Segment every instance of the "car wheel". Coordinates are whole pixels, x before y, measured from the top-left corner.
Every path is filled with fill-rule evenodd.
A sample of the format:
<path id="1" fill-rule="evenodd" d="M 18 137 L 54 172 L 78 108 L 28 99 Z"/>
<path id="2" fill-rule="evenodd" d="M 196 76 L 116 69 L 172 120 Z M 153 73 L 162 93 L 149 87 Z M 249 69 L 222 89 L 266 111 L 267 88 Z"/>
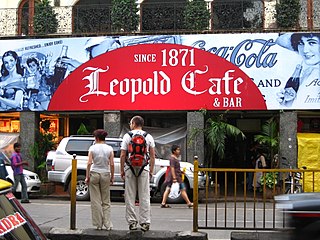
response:
<path id="1" fill-rule="evenodd" d="M 179 193 L 176 198 L 172 198 L 168 196 L 167 201 L 169 203 L 183 203 L 184 201 L 183 197 L 182 196 L 180 190 Z M 161 188 L 161 196 L 163 196 L 163 194 L 165 191 L 166 187 L 166 183 L 162 183 Z M 186 183 L 186 190 L 188 193 L 188 187 Z"/>
<path id="2" fill-rule="evenodd" d="M 76 191 L 76 200 L 81 201 L 86 201 L 90 199 L 89 188 L 85 181 L 85 176 L 83 175 L 79 175 L 77 176 Z M 70 181 L 68 189 L 69 195 L 71 191 L 71 181 Z"/>

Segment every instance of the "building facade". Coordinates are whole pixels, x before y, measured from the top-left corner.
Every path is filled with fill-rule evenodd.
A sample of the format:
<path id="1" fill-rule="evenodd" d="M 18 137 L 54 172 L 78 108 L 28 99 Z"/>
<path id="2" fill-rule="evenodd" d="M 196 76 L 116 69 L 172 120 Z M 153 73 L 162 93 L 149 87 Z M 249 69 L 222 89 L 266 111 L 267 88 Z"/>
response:
<path id="1" fill-rule="evenodd" d="M 92 128 L 103 128 L 107 130 L 111 138 L 121 136 L 126 129 L 128 120 L 135 114 L 139 114 L 144 117 L 151 133 L 158 134 L 153 128 L 158 128 L 162 130 L 157 136 L 159 144 L 166 150 L 170 144 L 177 142 L 183 145 L 185 150 L 184 159 L 191 162 L 196 154 L 201 162 L 205 162 L 205 143 L 203 134 L 198 135 L 197 139 L 190 143 L 188 137 L 194 128 L 204 128 L 206 117 L 200 112 L 200 108 L 176 109 L 153 110 L 152 106 L 148 109 L 137 108 L 133 109 L 105 109 L 93 110 L 87 109 L 83 111 L 77 110 L 34 111 L 8 112 L 0 113 L 4 125 L 9 120 L 10 125 L 3 127 L 2 131 L 19 131 L 25 157 L 31 159 L 29 149 L 34 143 L 39 123 L 42 119 L 50 119 L 54 124 L 53 130 L 59 138 L 77 133 L 80 123 Z M 241 108 L 230 111 L 228 115 L 231 122 L 245 132 L 249 139 L 239 147 L 230 144 L 230 148 L 237 147 L 241 148 L 236 155 L 229 156 L 229 164 L 219 166 L 236 167 L 242 167 L 241 162 L 244 158 L 244 152 L 255 134 L 259 134 L 263 122 L 271 117 L 279 118 L 280 130 L 280 154 L 287 157 L 291 161 L 292 165 L 296 165 L 297 155 L 297 125 L 299 121 L 304 123 L 301 130 L 305 132 L 319 132 L 319 114 L 318 109 L 274 108 L 268 109 Z M 0 24 L 1 35 L 8 41 L 7 37 L 14 38 L 29 39 L 28 35 L 32 35 L 32 18 L 34 1 L 27 0 L 21 1 L 11 1 L 1 1 L 0 6 L 1 19 Z M 101 5 L 100 1 L 65 1 L 61 0 L 51 2 L 57 15 L 59 24 L 57 34 L 53 37 L 58 41 L 75 33 L 75 9 L 91 6 L 95 3 Z M 263 17 L 263 29 L 273 29 L 275 25 L 274 13 L 276 1 L 254 1 L 254 5 L 244 13 L 246 19 L 254 19 L 258 12 Z M 302 1 L 302 11 L 300 19 L 300 28 L 308 29 L 306 1 Z M 316 30 L 319 25 L 316 15 L 318 14 L 317 8 L 320 4 L 313 4 L 314 20 L 313 25 Z M 224 112 L 227 108 L 210 109 L 211 112 L 219 114 Z M 140 12 L 144 3 L 157 4 L 153 1 L 138 1 Z M 139 31 L 143 33 L 144 26 L 140 20 Z M 207 1 L 210 11 L 213 6 L 213 1 Z M 30 49 L 24 49 L 20 54 L 31 52 Z M 210 22 L 210 28 L 214 28 L 217 24 Z M 124 37 L 119 39 L 124 43 L 128 43 Z M 174 134 L 180 128 L 182 129 L 178 136 Z M 158 152 L 161 156 L 163 149 L 159 148 Z M 182 38 L 188 39 L 188 35 L 183 35 Z M 169 152 L 164 151 L 162 158 Z M 107 0 L 102 4 L 110 4 Z M 96 34 L 106 36 L 109 34 Z M 171 140 L 165 138 L 169 135 Z M 161 34 L 154 37 L 161 37 Z M 6 51 L 2 50 L 1 55 Z M 27 45 L 36 46 L 28 43 Z M 180 101 L 175 99 L 172 101 Z"/>

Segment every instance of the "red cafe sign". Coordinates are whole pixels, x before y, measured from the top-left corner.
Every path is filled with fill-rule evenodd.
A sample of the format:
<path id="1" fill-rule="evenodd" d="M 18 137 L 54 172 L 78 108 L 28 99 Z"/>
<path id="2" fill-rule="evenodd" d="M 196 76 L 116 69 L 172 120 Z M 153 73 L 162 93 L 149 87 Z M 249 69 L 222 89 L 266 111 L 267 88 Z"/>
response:
<path id="1" fill-rule="evenodd" d="M 258 110 L 266 109 L 266 104 L 259 90 L 250 77 L 233 64 L 218 56 L 205 51 L 182 45 L 168 44 L 142 44 L 117 49 L 101 55 L 87 62 L 79 67 L 63 81 L 53 96 L 48 107 L 48 111 L 99 110 L 198 110 L 202 108 L 210 110 L 236 109 L 247 110 Z"/>

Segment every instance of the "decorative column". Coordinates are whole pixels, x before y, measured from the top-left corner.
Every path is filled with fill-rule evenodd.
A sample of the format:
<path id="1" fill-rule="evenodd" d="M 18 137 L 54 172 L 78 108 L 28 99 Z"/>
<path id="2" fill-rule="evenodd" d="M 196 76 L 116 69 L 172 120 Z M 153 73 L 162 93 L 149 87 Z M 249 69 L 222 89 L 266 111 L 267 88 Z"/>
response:
<path id="1" fill-rule="evenodd" d="M 263 28 L 266 29 L 274 29 L 276 26 L 276 17 L 275 19 L 276 11 L 276 0 L 264 0 L 264 10 L 263 8 L 264 13 L 264 15 L 263 13 L 264 18 L 263 20 L 264 24 Z"/>
<path id="2" fill-rule="evenodd" d="M 288 161 L 288 162 L 291 166 L 296 167 L 297 165 L 297 113 L 293 111 L 287 111 L 280 113 L 280 130 L 279 128 L 280 136 L 279 143 L 280 163 L 280 167 L 283 168 L 288 168 L 288 166 L 283 166 L 282 163 L 281 157 L 286 157 Z"/>
<path id="3" fill-rule="evenodd" d="M 34 144 L 36 140 L 36 136 L 39 129 L 40 115 L 38 112 L 21 112 L 20 115 L 20 138 L 19 140 L 21 144 L 21 154 L 23 159 L 28 161 L 29 164 L 28 169 L 32 171 L 35 171 L 34 166 L 35 168 L 34 160 L 30 153 L 31 148 Z"/>
<path id="4" fill-rule="evenodd" d="M 121 112 L 119 111 L 112 111 L 108 112 L 104 112 L 104 131 L 105 129 L 108 133 L 108 137 L 113 137 L 117 138 L 120 136 L 121 130 Z"/>
<path id="5" fill-rule="evenodd" d="M 191 133 L 195 128 L 199 129 L 203 129 L 204 127 L 204 117 L 202 113 L 200 112 L 188 112 L 187 115 L 187 153 L 186 160 L 189 162 L 193 162 L 194 158 L 194 156 L 198 156 L 198 160 L 199 164 L 204 163 L 204 135 L 202 132 L 197 135 L 196 138 L 191 140 L 191 144 L 190 142 L 190 137 Z"/>

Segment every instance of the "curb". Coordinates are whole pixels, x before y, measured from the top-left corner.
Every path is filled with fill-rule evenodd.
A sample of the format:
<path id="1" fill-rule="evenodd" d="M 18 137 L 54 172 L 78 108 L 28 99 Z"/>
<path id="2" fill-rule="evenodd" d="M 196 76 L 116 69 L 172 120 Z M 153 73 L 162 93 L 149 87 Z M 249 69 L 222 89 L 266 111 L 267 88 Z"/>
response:
<path id="1" fill-rule="evenodd" d="M 143 232 L 139 230 L 135 231 L 115 230 L 108 231 L 104 230 L 88 229 L 79 229 L 73 230 L 62 228 L 52 228 L 46 227 L 41 229 L 48 238 L 52 240 L 83 240 L 87 239 L 94 240 L 106 239 L 119 240 L 137 240 L 141 239 L 146 240 L 153 240 L 157 239 L 170 240 L 208 240 L 207 233 L 201 232 L 196 232 L 186 231 L 182 232 L 160 231 L 153 231 Z"/>
<path id="2" fill-rule="evenodd" d="M 259 232 L 255 231 L 250 231 L 252 232 L 231 232 L 231 240 L 271 240 L 269 239 L 276 240 L 287 240 L 291 239 L 290 237 L 290 233 L 288 232 L 277 231 L 267 232 L 262 232 L 264 231 Z"/>

